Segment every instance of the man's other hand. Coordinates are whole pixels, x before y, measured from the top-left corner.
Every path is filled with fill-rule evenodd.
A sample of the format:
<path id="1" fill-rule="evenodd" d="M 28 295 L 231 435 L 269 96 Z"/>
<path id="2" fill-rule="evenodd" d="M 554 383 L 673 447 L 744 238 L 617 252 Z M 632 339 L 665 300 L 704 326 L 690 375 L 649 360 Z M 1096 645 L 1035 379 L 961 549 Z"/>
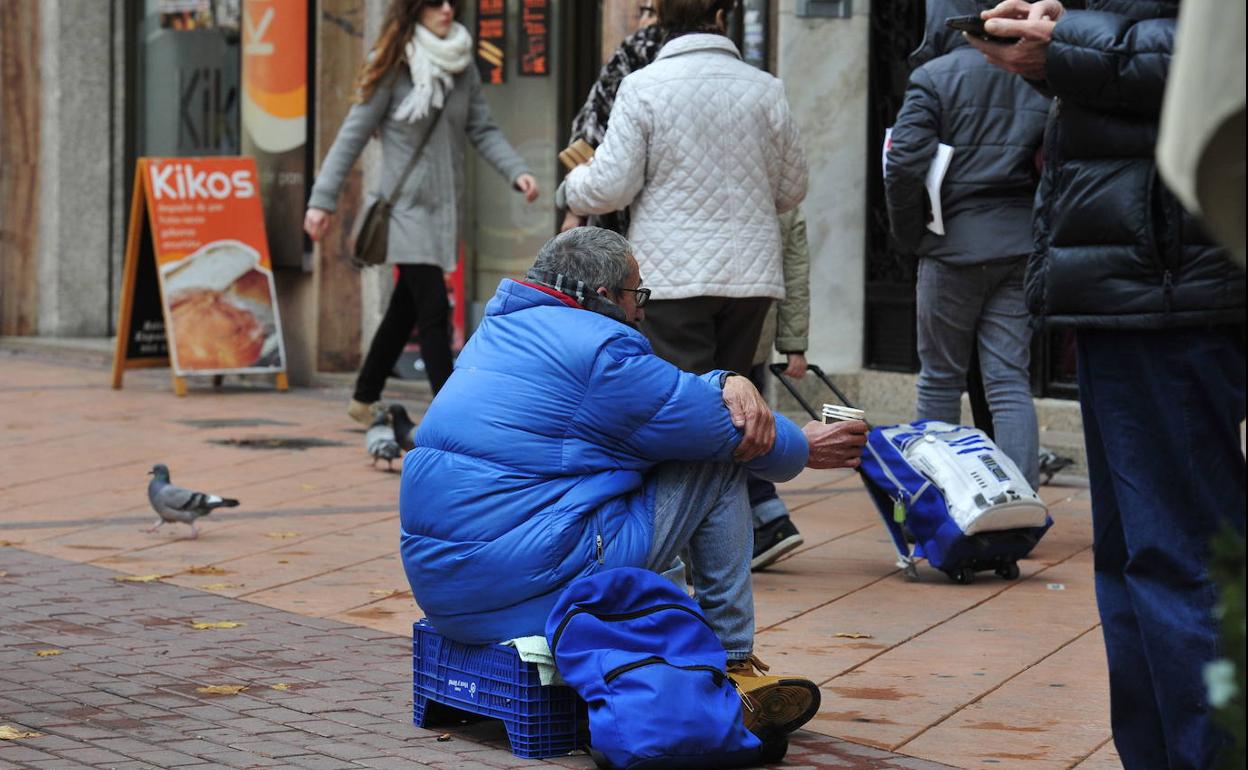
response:
<path id="1" fill-rule="evenodd" d="M 773 413 L 754 385 L 745 376 L 736 375 L 726 378 L 721 396 L 730 413 L 733 425 L 745 432 L 732 457 L 738 462 L 748 462 L 770 451 L 775 442 L 775 422 Z"/>
<path id="2" fill-rule="evenodd" d="M 807 467 L 814 469 L 845 468 L 857 468 L 861 462 L 861 456 L 867 439 L 868 427 L 864 421 L 852 420 L 825 424 L 814 421 L 807 423 L 802 430 L 808 442 L 809 452 Z"/>
<path id="3" fill-rule="evenodd" d="M 980 14 L 986 20 L 985 32 L 994 36 L 1019 39 L 1018 43 L 1008 44 L 988 42 L 971 35 L 963 34 L 969 44 L 984 54 L 991 64 L 1030 80 L 1044 81 L 1047 51 L 1055 24 L 1066 10 L 1058 0 L 1041 0 L 1035 3 L 1022 0 L 1005 0 L 995 7 Z"/>

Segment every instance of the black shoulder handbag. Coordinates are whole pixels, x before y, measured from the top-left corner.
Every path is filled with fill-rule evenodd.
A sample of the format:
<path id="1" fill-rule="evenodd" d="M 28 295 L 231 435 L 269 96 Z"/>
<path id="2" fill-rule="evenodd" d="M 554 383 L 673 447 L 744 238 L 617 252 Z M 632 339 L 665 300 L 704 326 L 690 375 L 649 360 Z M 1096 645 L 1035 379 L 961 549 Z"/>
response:
<path id="1" fill-rule="evenodd" d="M 359 266 L 379 265 L 385 263 L 387 254 L 389 225 L 393 208 L 404 185 L 419 160 L 424 147 L 442 117 L 440 109 L 429 125 L 390 194 L 384 198 L 380 197 L 372 202 L 359 220 L 352 237 L 351 249 L 352 261 Z"/>

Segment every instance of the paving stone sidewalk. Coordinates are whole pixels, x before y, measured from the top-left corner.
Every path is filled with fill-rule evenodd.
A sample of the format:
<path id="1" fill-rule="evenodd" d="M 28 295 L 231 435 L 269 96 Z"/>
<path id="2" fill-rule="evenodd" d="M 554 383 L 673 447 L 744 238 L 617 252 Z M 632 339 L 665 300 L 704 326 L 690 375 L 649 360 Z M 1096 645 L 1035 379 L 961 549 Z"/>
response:
<path id="1" fill-rule="evenodd" d="M 411 725 L 410 639 L 388 633 L 295 613 L 162 582 L 121 582 L 124 574 L 0 545 L 0 724 L 40 736 L 0 742 L 0 768 L 155 770 L 159 768 L 305 768 L 309 770 L 456 768 L 463 770 L 541 766 L 594 767 L 583 753 L 544 761 L 519 759 L 510 753 L 499 722 L 424 730 Z M 802 731 L 795 736 L 784 767 L 800 770 L 821 768 L 935 770 L 948 767 Z M 245 686 L 238 694 L 204 695 L 198 687 Z M 195 623 L 239 623 L 233 628 L 194 629 Z"/>

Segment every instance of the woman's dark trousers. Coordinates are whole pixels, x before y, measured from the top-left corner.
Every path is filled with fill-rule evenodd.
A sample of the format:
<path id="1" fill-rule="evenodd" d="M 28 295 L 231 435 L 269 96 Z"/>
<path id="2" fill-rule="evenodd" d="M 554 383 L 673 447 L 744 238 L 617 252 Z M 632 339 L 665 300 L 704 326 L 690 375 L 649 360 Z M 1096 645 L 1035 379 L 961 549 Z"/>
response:
<path id="1" fill-rule="evenodd" d="M 452 372 L 452 360 L 449 338 L 449 306 L 442 268 L 434 265 L 405 265 L 398 265 L 399 275 L 386 312 L 373 338 L 357 379 L 354 396 L 355 400 L 368 404 L 379 401 L 386 381 L 408 342 L 413 326 L 418 326 L 421 354 L 433 394 L 437 394 Z"/>

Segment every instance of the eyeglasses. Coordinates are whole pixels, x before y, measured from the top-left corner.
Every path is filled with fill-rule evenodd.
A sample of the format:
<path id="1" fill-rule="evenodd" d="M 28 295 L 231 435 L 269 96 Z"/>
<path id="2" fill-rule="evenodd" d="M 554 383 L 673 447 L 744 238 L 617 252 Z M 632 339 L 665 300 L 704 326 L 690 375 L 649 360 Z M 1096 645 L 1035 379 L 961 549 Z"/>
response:
<path id="1" fill-rule="evenodd" d="M 421 8 L 431 8 L 435 9 L 440 8 L 444 5 L 449 5 L 453 11 L 456 8 L 457 0 L 423 0 L 419 3 Z"/>
<path id="2" fill-rule="evenodd" d="M 649 5 L 641 5 L 638 10 L 638 17 L 643 20 L 652 16 L 657 16 L 657 10 L 655 6 Z"/>
<path id="3" fill-rule="evenodd" d="M 617 291 L 633 293 L 635 296 L 635 306 L 640 309 L 647 304 L 651 295 L 651 289 L 647 288 L 641 288 L 633 289 L 621 288 Z"/>

